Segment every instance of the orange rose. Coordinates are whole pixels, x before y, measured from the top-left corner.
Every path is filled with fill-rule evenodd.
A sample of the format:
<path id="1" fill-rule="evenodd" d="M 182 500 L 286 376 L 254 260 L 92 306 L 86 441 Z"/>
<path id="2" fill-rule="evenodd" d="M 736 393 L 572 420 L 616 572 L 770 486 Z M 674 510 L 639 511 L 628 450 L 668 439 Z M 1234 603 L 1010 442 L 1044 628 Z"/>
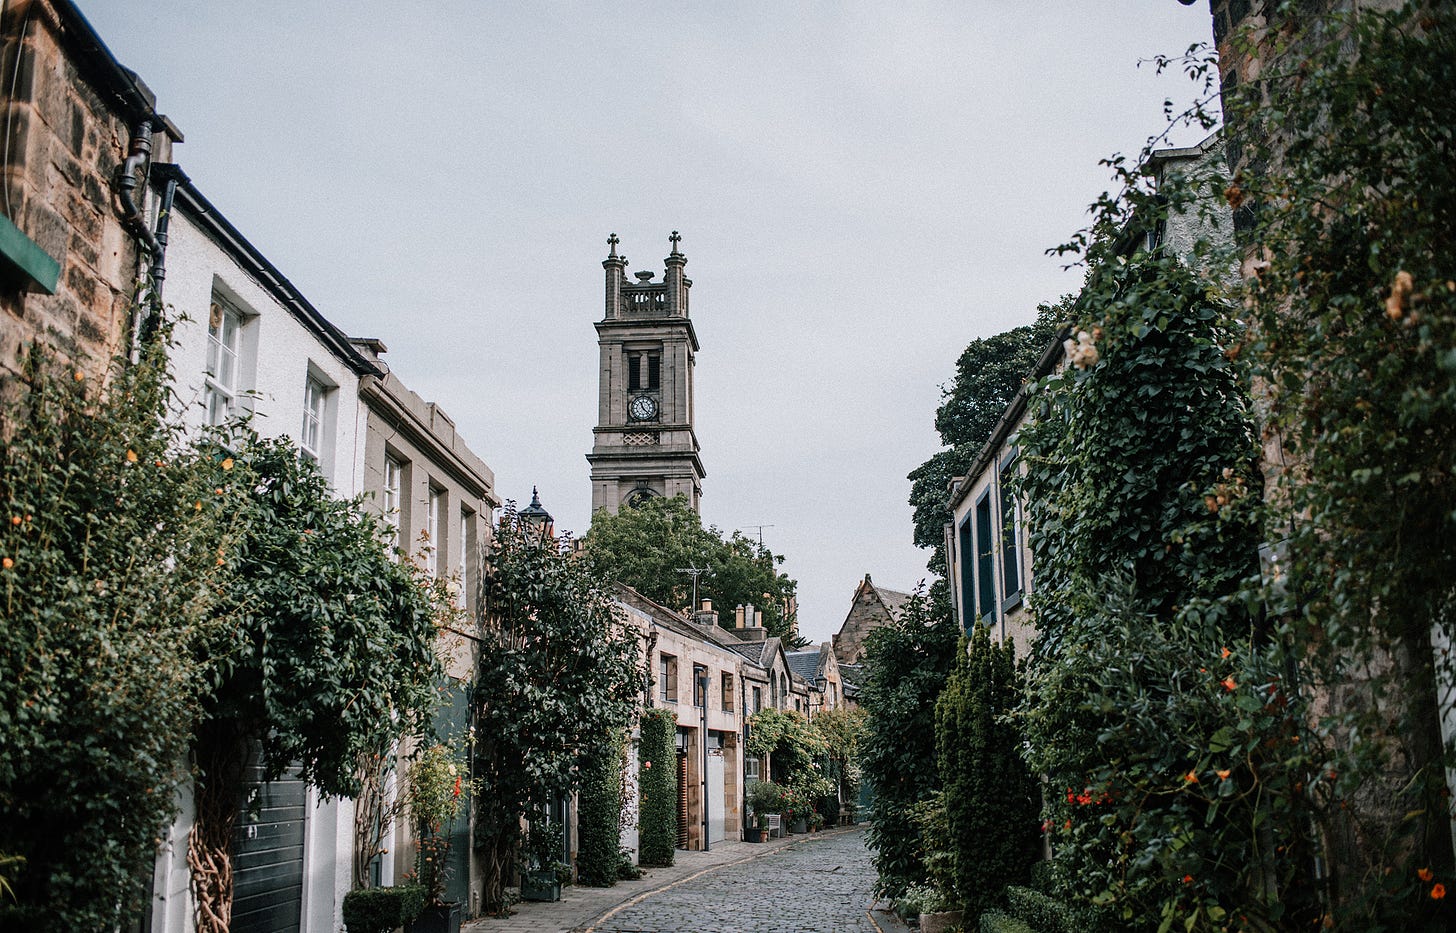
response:
<path id="1" fill-rule="evenodd" d="M 1432 888 L 1430 892 L 1430 897 L 1437 900 L 1445 898 L 1446 890 L 1442 883 L 1436 883 Z"/>
<path id="2" fill-rule="evenodd" d="M 1420 880 L 1424 882 L 1430 882 L 1433 878 L 1433 873 L 1431 869 L 1427 868 L 1423 868 L 1418 870 L 1417 874 Z"/>

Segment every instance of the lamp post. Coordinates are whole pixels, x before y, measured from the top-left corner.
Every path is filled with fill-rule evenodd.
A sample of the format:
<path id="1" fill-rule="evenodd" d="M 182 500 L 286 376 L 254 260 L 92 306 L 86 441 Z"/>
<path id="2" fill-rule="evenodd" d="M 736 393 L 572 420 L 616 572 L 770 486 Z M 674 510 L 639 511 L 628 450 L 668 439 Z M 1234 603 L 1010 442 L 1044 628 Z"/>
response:
<path id="1" fill-rule="evenodd" d="M 552 517 L 540 503 L 537 488 L 533 486 L 532 500 L 528 506 L 520 511 L 517 515 L 518 522 L 533 536 L 538 543 L 543 543 L 547 540 L 554 538 L 554 522 Z"/>
<path id="2" fill-rule="evenodd" d="M 699 694 L 702 698 L 701 715 L 702 775 L 703 842 L 703 851 L 710 851 L 709 806 L 708 763 L 708 747 L 707 710 L 708 702 L 708 675 L 706 669 L 702 669 L 698 677 Z"/>

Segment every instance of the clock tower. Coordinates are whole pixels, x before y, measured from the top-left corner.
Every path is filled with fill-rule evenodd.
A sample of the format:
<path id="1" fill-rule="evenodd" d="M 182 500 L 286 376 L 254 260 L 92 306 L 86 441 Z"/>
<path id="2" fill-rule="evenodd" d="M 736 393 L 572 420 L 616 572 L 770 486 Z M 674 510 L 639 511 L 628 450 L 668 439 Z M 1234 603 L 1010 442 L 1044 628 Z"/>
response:
<path id="1" fill-rule="evenodd" d="M 653 271 L 639 271 L 632 282 L 626 276 L 627 258 L 617 254 L 618 237 L 608 237 L 609 255 L 605 260 L 605 317 L 596 324 L 600 355 L 599 378 L 599 412 L 590 455 L 593 511 L 604 508 L 614 511 L 648 497 L 685 495 L 694 508 L 698 508 L 704 471 L 693 425 L 693 366 L 698 343 L 689 315 L 690 280 L 683 275 L 687 257 L 679 251 L 680 236 L 673 230 L 663 281 L 653 281 Z"/>

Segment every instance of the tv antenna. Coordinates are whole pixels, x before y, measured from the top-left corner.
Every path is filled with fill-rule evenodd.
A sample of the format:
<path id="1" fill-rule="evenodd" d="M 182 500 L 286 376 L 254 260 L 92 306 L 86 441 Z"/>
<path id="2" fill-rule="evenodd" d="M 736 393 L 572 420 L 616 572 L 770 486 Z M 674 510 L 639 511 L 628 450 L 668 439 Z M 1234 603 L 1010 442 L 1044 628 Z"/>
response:
<path id="1" fill-rule="evenodd" d="M 763 547 L 763 529 L 777 527 L 773 524 L 761 524 L 757 525 L 745 525 L 744 528 L 757 530 L 758 543 L 760 547 Z"/>
<path id="2" fill-rule="evenodd" d="M 702 569 L 692 566 L 685 568 L 677 568 L 675 572 L 684 573 L 690 575 L 692 582 L 692 592 L 691 613 L 696 613 L 698 609 L 698 581 L 700 576 L 705 575 L 712 575 L 711 567 L 705 565 Z"/>

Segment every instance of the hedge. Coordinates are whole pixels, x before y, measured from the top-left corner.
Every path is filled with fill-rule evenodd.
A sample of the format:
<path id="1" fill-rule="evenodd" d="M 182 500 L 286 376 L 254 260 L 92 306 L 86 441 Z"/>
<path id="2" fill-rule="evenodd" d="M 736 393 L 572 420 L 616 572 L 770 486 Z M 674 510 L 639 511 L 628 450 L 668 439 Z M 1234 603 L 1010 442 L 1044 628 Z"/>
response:
<path id="1" fill-rule="evenodd" d="M 640 797 L 639 820 L 639 865 L 668 866 L 673 865 L 677 834 L 676 721 L 674 714 L 666 709 L 646 710 L 641 717 L 639 758 L 640 766 L 639 779 Z"/>
<path id="2" fill-rule="evenodd" d="M 1021 886 L 1008 886 L 1005 892 L 1009 912 L 1043 933 L 1085 933 L 1098 928 L 1095 919 L 1083 911 L 1042 892 Z"/>
<path id="3" fill-rule="evenodd" d="M 981 914 L 979 922 L 980 933 L 1046 933 L 1036 929 L 1020 919 L 997 910 L 990 910 Z"/>
<path id="4" fill-rule="evenodd" d="M 387 933 L 414 921 L 424 909 L 426 897 L 425 887 L 418 884 L 405 884 L 400 886 L 352 890 L 346 894 L 342 906 L 343 919 L 348 933 Z"/>
<path id="5" fill-rule="evenodd" d="M 618 878 L 620 857 L 622 754 L 621 738 L 614 736 L 603 741 L 585 756 L 579 795 L 579 834 L 577 859 L 578 877 L 583 884 L 594 886 L 612 886 Z"/>

